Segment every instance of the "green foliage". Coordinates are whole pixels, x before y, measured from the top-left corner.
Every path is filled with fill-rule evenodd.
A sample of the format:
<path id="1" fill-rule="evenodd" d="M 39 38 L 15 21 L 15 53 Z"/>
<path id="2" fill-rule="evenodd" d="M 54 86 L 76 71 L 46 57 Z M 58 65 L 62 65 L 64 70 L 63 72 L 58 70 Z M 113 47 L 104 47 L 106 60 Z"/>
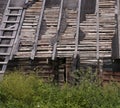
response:
<path id="1" fill-rule="evenodd" d="M 95 83 L 99 84 L 99 80 L 97 78 L 97 72 L 95 72 L 93 73 L 91 68 L 87 68 L 89 69 L 83 69 L 74 71 L 71 75 L 72 80 L 72 84 L 75 85 L 85 84 L 86 80 L 88 82 Z"/>
<path id="2" fill-rule="evenodd" d="M 54 84 L 45 83 L 41 80 L 32 75 L 26 76 L 23 75 L 18 73 L 14 73 L 5 76 L 3 81 L 0 82 L 0 108 L 120 108 L 120 88 L 119 84 L 115 83 L 112 83 L 103 87 L 99 86 L 99 83 L 97 83 L 93 81 L 94 75 L 91 78 L 91 74 L 86 73 L 86 76 L 84 73 L 80 73 L 78 72 L 82 80 L 79 80 L 79 82 L 76 86 L 72 86 L 67 84 L 65 84 L 62 86 L 61 87 L 53 85 Z"/>

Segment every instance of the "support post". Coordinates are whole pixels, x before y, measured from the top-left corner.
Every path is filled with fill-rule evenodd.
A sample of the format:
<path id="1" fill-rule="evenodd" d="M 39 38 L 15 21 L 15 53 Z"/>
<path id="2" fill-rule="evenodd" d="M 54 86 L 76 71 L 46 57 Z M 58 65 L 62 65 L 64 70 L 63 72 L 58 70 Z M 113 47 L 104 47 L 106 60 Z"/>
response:
<path id="1" fill-rule="evenodd" d="M 77 25 L 77 26 L 76 30 L 77 28 L 76 32 L 75 43 L 75 45 L 74 58 L 76 58 L 78 53 L 78 46 L 80 33 L 80 24 L 81 10 L 81 0 L 79 0 L 78 3 L 78 10 L 77 23 L 76 21 Z"/>
<path id="2" fill-rule="evenodd" d="M 97 51 L 96 55 L 98 68 L 98 72 L 100 72 L 100 64 L 99 61 L 100 63 L 99 59 L 100 61 L 99 53 L 99 0 L 96 0 L 96 49 Z"/>
<path id="3" fill-rule="evenodd" d="M 37 49 L 37 46 L 40 33 L 42 21 L 45 7 L 46 1 L 47 0 L 43 0 L 42 8 L 39 18 L 38 25 L 36 30 L 35 39 L 33 46 L 33 48 L 31 52 L 31 59 L 34 60 Z"/>
<path id="4" fill-rule="evenodd" d="M 56 39 L 54 44 L 53 47 L 52 60 L 55 60 L 56 55 L 57 51 L 57 43 L 60 32 L 60 28 L 63 15 L 63 10 L 64 0 L 61 0 L 60 9 L 58 22 L 57 27 L 57 32 L 55 36 L 55 40 Z"/>
<path id="5" fill-rule="evenodd" d="M 118 46 L 118 58 L 120 58 L 120 0 L 117 0 L 117 14 L 116 12 L 117 16 L 117 31 L 118 43 L 117 48 Z"/>

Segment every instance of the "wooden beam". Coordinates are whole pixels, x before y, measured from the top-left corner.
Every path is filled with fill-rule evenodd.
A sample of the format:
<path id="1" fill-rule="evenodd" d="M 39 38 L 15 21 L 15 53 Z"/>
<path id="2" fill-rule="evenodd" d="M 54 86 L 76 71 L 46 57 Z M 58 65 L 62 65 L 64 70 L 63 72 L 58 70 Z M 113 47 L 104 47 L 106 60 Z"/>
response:
<path id="1" fill-rule="evenodd" d="M 78 46 L 80 33 L 80 24 L 81 10 L 81 0 L 79 0 L 78 5 L 78 10 L 77 23 L 76 21 L 77 25 L 77 26 L 76 30 L 77 28 L 76 32 L 75 43 L 75 45 L 74 58 L 76 58 L 78 53 Z"/>
<path id="2" fill-rule="evenodd" d="M 53 46 L 52 60 L 55 60 L 56 55 L 57 51 L 57 43 L 59 35 L 60 29 L 62 18 L 63 10 L 64 0 L 61 0 L 61 2 L 60 6 L 61 4 L 60 8 L 59 17 L 57 27 L 57 32 L 55 36 L 56 38 L 56 40 Z"/>
<path id="3" fill-rule="evenodd" d="M 96 57 L 98 61 L 99 59 L 99 37 L 100 39 L 99 34 L 99 0 L 96 0 L 96 36 L 97 38 L 96 39 L 97 43 L 96 41 L 96 46 L 97 50 L 96 48 L 97 52 Z"/>
<path id="4" fill-rule="evenodd" d="M 77 24 L 76 31 L 75 44 L 75 46 L 73 58 L 72 63 L 73 61 L 72 66 L 72 72 L 73 72 L 77 69 L 78 69 L 79 66 L 77 65 L 80 63 L 78 63 L 80 59 L 79 57 L 78 48 L 79 41 L 80 33 L 80 24 L 81 12 L 82 0 L 79 0 L 78 3 L 78 8 L 77 13 L 78 11 L 76 26 Z"/>
<path id="5" fill-rule="evenodd" d="M 25 14 L 25 10 L 20 10 L 23 11 L 22 14 L 21 19 L 19 23 L 19 27 L 17 31 L 16 37 L 14 43 L 11 53 L 10 58 L 11 61 L 13 57 L 13 55 L 18 51 L 19 43 L 19 39 L 20 41 L 19 37 L 21 30 L 24 18 Z M 28 2 L 28 0 L 24 1 L 27 2 Z"/>
<path id="6" fill-rule="evenodd" d="M 41 26 L 44 12 L 46 0 L 43 0 L 43 2 L 41 12 L 39 18 L 38 24 L 35 36 L 35 40 L 33 46 L 33 48 L 31 52 L 31 58 L 32 60 L 36 57 L 35 56 L 37 49 L 38 40 L 40 33 Z"/>
<path id="7" fill-rule="evenodd" d="M 118 49 L 118 58 L 120 58 L 120 0 L 117 0 L 117 31 L 118 43 L 118 47 L 117 45 Z"/>

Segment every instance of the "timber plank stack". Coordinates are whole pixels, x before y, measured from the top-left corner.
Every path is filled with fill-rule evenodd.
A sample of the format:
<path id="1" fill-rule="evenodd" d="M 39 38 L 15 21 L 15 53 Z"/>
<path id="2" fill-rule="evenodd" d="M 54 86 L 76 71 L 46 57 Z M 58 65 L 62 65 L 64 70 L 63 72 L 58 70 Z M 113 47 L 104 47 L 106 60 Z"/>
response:
<path id="1" fill-rule="evenodd" d="M 103 1 L 101 0 L 100 5 L 100 11 L 101 15 L 100 16 L 101 20 L 100 18 L 100 28 L 99 26 L 100 34 L 100 55 L 103 55 L 99 57 L 103 60 L 103 62 L 102 60 L 103 64 L 103 71 L 112 71 L 112 60 L 111 62 L 112 58 L 112 40 L 115 35 L 115 24 L 116 26 L 115 19 L 115 0 L 109 0 Z M 103 34 L 105 35 L 102 35 Z"/>
<path id="2" fill-rule="evenodd" d="M 74 52 L 75 44 L 74 45 L 75 41 L 76 28 L 77 18 L 77 11 L 75 10 L 70 9 L 66 9 L 65 12 L 66 18 L 65 16 L 66 20 L 66 25 L 67 25 L 63 33 L 62 32 L 60 38 L 57 48 L 57 56 L 60 57 L 72 57 L 72 56 Z"/>
<path id="3" fill-rule="evenodd" d="M 100 37 L 99 44 L 99 49 L 100 47 L 99 54 L 102 63 L 104 62 L 105 67 L 110 66 L 111 66 L 111 49 L 112 39 L 115 33 L 115 11 L 114 13 L 115 7 L 115 0 L 100 0 L 99 7 L 99 39 Z M 94 67 L 97 63 L 96 55 L 97 53 L 96 45 L 97 47 L 97 35 L 96 24 L 97 26 L 96 14 L 86 14 L 86 20 L 80 23 L 80 41 L 78 47 L 79 54 L 80 56 L 81 64 L 86 65 L 84 64 L 94 65 Z M 52 49 L 51 42 L 54 37 L 56 33 L 57 24 L 59 12 L 59 6 L 51 6 L 49 7 L 45 7 L 41 30 L 40 35 L 40 37 L 38 41 L 36 57 L 46 57 L 48 58 L 52 56 Z M 26 12 L 25 21 L 24 21 L 21 33 L 21 37 L 19 50 L 16 56 L 17 58 L 22 57 L 22 58 L 26 57 L 30 57 L 32 47 L 34 40 L 35 31 L 38 15 L 37 17 L 37 12 L 38 11 L 34 12 L 34 7 L 36 11 L 36 7 L 40 12 L 40 9 L 38 9 L 41 5 L 41 1 L 40 1 L 34 5 L 29 9 Z M 57 46 L 57 57 L 72 57 L 74 53 L 75 45 L 75 41 L 77 17 L 77 11 L 75 10 L 66 9 L 65 11 L 66 17 L 65 16 L 67 26 L 64 31 L 64 32 L 59 35 L 61 35 Z M 29 13 L 30 14 L 32 15 L 30 17 Z"/>
<path id="4" fill-rule="evenodd" d="M 25 17 L 23 23 L 20 36 L 19 49 L 16 55 L 17 55 L 17 58 L 21 57 L 20 58 L 28 57 L 26 58 L 30 57 L 34 42 L 36 31 L 38 23 L 39 17 L 41 11 L 42 3 L 44 1 L 40 0 L 39 1 L 32 5 L 30 8 L 26 9 Z"/>
<path id="5" fill-rule="evenodd" d="M 114 14 L 115 1 L 113 0 L 106 0 L 102 1 L 100 0 L 100 9 L 99 7 L 100 21 L 99 31 L 100 41 L 100 49 L 99 53 L 101 58 L 111 57 L 111 47 L 112 39 L 114 35 L 115 31 L 115 12 Z M 59 6 L 53 7 L 55 6 L 51 7 L 46 7 L 44 11 L 44 15 L 43 18 L 41 31 L 40 35 L 40 39 L 38 41 L 37 52 L 36 57 L 51 57 L 52 51 L 52 49 L 51 42 L 54 37 L 56 33 L 57 24 L 59 12 Z M 88 60 L 96 60 L 96 14 L 87 14 L 86 17 L 86 21 L 81 22 L 80 25 L 81 32 L 80 35 L 80 42 L 78 50 L 79 50 L 80 55 L 81 59 L 86 60 L 85 62 L 92 62 Z M 34 40 L 35 30 L 37 23 L 38 16 L 37 15 L 39 10 L 38 6 L 40 7 L 41 2 L 40 2 L 38 3 L 37 3 L 27 10 L 26 9 L 26 14 L 21 33 L 20 45 L 19 50 L 16 57 L 30 57 L 30 51 L 31 51 Z M 57 57 L 72 57 L 74 51 L 75 45 L 75 40 L 77 17 L 77 11 L 73 10 L 66 9 L 65 11 L 66 15 L 66 20 L 67 26 L 63 33 L 61 33 L 60 39 L 57 48 Z M 36 10 L 37 8 L 38 10 L 37 12 Z M 34 11 L 35 8 L 35 12 Z"/>
<path id="6" fill-rule="evenodd" d="M 52 51 L 52 40 L 55 36 L 57 31 L 57 27 L 59 15 L 59 8 L 60 10 L 59 4 L 58 6 L 54 6 L 49 8 L 50 7 L 46 7 L 44 11 L 43 24 L 42 26 L 40 36 L 41 34 L 40 38 L 41 37 L 38 41 L 37 52 L 36 57 L 51 57 Z"/>
<path id="7" fill-rule="evenodd" d="M 99 7 L 99 56 L 102 63 L 104 62 L 104 65 L 110 65 L 109 66 L 109 68 L 112 68 L 110 63 L 112 63 L 111 60 L 112 42 L 112 39 L 115 33 L 115 15 L 114 11 L 115 9 L 115 1 L 113 0 L 100 0 Z M 97 62 L 96 56 L 97 52 L 96 48 L 97 46 L 97 34 L 96 23 L 97 19 L 96 18 L 96 14 L 89 14 L 87 15 L 86 16 L 86 21 L 83 21 L 80 25 L 80 27 L 82 31 L 84 34 L 83 38 L 80 42 L 80 44 L 82 48 L 80 51 L 81 63 L 87 63 L 94 64 L 94 66 Z M 105 66 L 106 67 L 108 66 Z"/>
<path id="8" fill-rule="evenodd" d="M 101 65 L 104 61 L 104 66 L 102 65 L 106 71 L 107 70 L 108 70 L 110 71 L 112 67 L 111 68 L 112 63 L 111 60 L 112 42 L 112 38 L 114 37 L 115 31 L 115 1 L 113 0 L 100 0 L 99 5 L 99 44 L 99 53 Z M 97 57 L 96 59 L 97 51 L 97 28 L 96 30 L 97 24 L 97 18 L 96 14 L 86 14 L 86 20 L 80 23 L 80 41 L 78 47 L 78 49 L 80 57 L 81 66 L 84 66 L 88 64 L 90 67 L 91 65 L 96 66 L 97 64 Z M 75 45 L 75 41 L 77 16 L 77 12 L 74 10 L 66 10 L 66 18 L 67 26 L 63 34 L 62 32 L 60 38 L 57 48 L 57 57 L 72 57 L 74 53 Z M 108 68 L 109 66 L 109 69 Z"/>
<path id="9" fill-rule="evenodd" d="M 53 37 L 54 37 L 56 33 L 57 25 L 59 14 L 59 6 L 54 6 L 52 7 L 45 7 L 42 23 L 40 34 L 38 41 L 36 57 L 51 57 L 52 51 L 51 41 Z M 21 57 L 21 58 L 26 57 L 30 57 L 33 43 L 34 43 L 34 38 L 36 31 L 35 32 L 39 16 L 40 10 L 39 8 L 41 8 L 42 3 L 40 0 L 39 3 L 34 4 L 32 7 L 26 10 L 26 14 L 25 19 L 23 25 L 23 30 L 22 28 L 21 32 L 20 47 L 16 57 L 18 58 Z M 35 10 L 37 9 L 38 11 Z"/>
<path id="10" fill-rule="evenodd" d="M 33 62 L 31 63 L 29 59 L 31 55 L 31 52 L 33 47 L 35 36 L 37 26 L 38 22 L 38 19 L 41 11 L 42 3 L 44 1 L 41 1 L 37 2 L 31 7 L 26 10 L 26 12 L 22 28 L 21 30 L 20 41 L 19 49 L 15 56 L 15 58 L 20 59 L 18 64 L 23 64 L 18 66 L 20 67 L 17 68 L 23 67 L 23 69 L 28 70 L 32 70 L 37 73 L 37 75 L 45 79 L 50 80 L 48 79 L 54 80 L 54 77 L 57 77 L 53 74 L 55 74 L 54 70 L 52 68 L 52 62 L 50 65 L 49 61 L 49 57 L 51 57 L 52 51 L 52 47 L 51 42 L 55 35 L 56 34 L 58 21 L 59 15 L 59 11 L 60 5 L 46 6 L 45 7 L 42 21 L 42 25 L 40 31 L 40 33 L 37 46 L 37 51 L 35 57 L 36 57 L 34 61 L 30 60 Z M 64 64 L 60 64 L 58 68 L 58 74 L 59 72 L 58 78 L 59 76 L 59 82 L 62 83 L 64 82 Z M 25 60 L 23 59 L 28 58 L 28 62 L 24 62 Z M 22 63 L 23 62 L 25 63 Z"/>

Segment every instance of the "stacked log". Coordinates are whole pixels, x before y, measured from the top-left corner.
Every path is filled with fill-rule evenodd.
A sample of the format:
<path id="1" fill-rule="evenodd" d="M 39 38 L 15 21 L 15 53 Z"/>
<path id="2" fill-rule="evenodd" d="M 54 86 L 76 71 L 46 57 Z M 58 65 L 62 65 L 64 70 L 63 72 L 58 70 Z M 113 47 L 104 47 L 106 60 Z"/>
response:
<path id="1" fill-rule="evenodd" d="M 30 57 L 34 42 L 35 38 L 36 31 L 38 23 L 39 17 L 41 11 L 42 3 L 44 1 L 40 0 L 27 9 L 26 10 L 23 23 L 22 25 L 21 32 L 19 38 L 20 38 L 19 41 L 20 39 L 19 44 L 19 49 L 16 55 L 17 55 L 17 57 L 21 58 L 21 57 L 25 58 L 23 57 L 28 57 L 26 58 Z"/>

